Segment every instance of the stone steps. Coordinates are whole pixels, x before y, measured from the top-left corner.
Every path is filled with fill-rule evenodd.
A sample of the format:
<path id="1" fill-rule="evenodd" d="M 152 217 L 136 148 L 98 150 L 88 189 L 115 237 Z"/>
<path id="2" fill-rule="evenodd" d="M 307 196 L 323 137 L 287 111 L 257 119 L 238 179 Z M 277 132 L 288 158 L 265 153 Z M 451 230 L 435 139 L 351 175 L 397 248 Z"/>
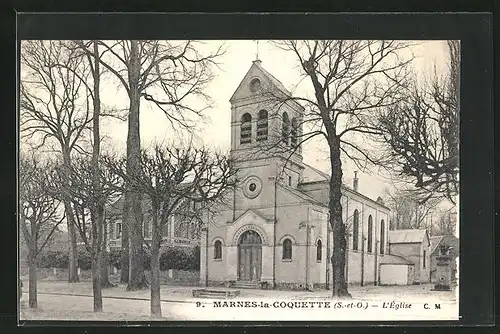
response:
<path id="1" fill-rule="evenodd" d="M 239 290 L 221 290 L 199 289 L 194 289 L 192 293 L 193 293 L 193 297 L 198 298 L 224 298 L 226 299 L 233 298 L 239 295 Z"/>
<path id="2" fill-rule="evenodd" d="M 236 288 L 245 289 L 259 289 L 260 287 L 258 282 L 246 281 L 236 281 L 232 286 Z"/>

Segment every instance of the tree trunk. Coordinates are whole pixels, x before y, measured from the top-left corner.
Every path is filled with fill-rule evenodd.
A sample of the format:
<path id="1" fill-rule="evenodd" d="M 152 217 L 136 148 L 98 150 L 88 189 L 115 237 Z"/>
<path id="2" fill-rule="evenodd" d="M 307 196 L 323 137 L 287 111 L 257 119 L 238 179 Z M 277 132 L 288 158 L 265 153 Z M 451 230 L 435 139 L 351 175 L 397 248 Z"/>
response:
<path id="1" fill-rule="evenodd" d="M 97 41 L 93 41 L 93 57 L 88 58 L 90 63 L 94 59 L 92 72 L 93 80 L 93 116 L 92 120 L 93 124 L 93 149 L 92 154 L 93 180 L 93 186 L 96 193 L 100 194 L 102 190 L 101 187 L 99 174 L 100 172 L 99 164 L 100 152 L 100 144 L 101 140 L 100 135 L 100 112 L 101 108 L 100 101 L 100 68 L 99 53 Z M 98 207 L 98 216 L 96 217 L 98 225 L 96 230 L 101 234 L 102 239 L 101 244 L 97 246 L 99 249 L 100 258 L 98 270 L 100 271 L 99 276 L 101 281 L 100 284 L 101 288 L 106 288 L 114 285 L 109 282 L 108 273 L 108 252 L 106 251 L 107 245 L 107 227 L 104 221 L 104 203 L 97 203 Z M 100 307 L 102 311 L 102 301 Z"/>
<path id="2" fill-rule="evenodd" d="M 153 240 L 151 250 L 151 316 L 153 317 L 160 318 L 162 315 L 161 305 L 160 284 L 159 254 L 160 244 L 159 240 Z M 152 237 L 156 239 L 158 238 Z"/>
<path id="3" fill-rule="evenodd" d="M 102 299 L 102 288 L 101 284 L 102 280 L 101 275 L 103 251 L 104 244 L 103 242 L 104 210 L 104 205 L 97 203 L 92 213 L 91 211 L 92 227 L 92 244 L 91 246 L 92 250 L 91 254 L 92 258 L 91 262 L 92 272 L 93 291 L 94 303 L 94 312 L 102 312 L 103 308 Z"/>
<path id="4" fill-rule="evenodd" d="M 29 250 L 28 258 L 29 274 L 29 307 L 32 308 L 37 308 L 37 271 L 36 258 L 32 250 Z"/>
<path id="5" fill-rule="evenodd" d="M 65 196 L 64 205 L 67 222 L 68 234 L 70 239 L 69 256 L 69 269 L 68 282 L 71 283 L 79 282 L 78 269 L 78 265 L 77 258 L 78 260 L 77 247 L 77 237 L 75 229 L 75 220 L 72 207 L 70 203 L 70 199 Z M 71 165 L 71 160 L 69 151 L 63 148 L 63 165 L 66 172 L 64 174 L 64 182 L 68 185 L 68 177 Z"/>
<path id="6" fill-rule="evenodd" d="M 120 266 L 121 270 L 120 277 L 120 283 L 128 283 L 129 279 L 129 243 L 128 228 L 126 222 L 128 221 L 126 211 L 128 212 L 124 205 L 123 212 L 122 228 L 121 245 L 121 251 Z"/>
<path id="7" fill-rule="evenodd" d="M 127 173 L 132 174 L 137 173 L 140 169 L 140 132 L 139 119 L 140 103 L 139 80 L 141 66 L 138 45 L 138 41 L 132 40 L 130 43 L 129 88 L 129 94 L 130 104 L 128 122 L 127 153 Z M 141 198 L 140 194 L 129 190 L 126 194 L 126 204 L 132 209 L 127 216 L 127 222 L 130 241 L 129 279 L 127 290 L 139 290 L 147 287 L 147 282 L 144 274 L 143 257 L 142 215 Z"/>
<path id="8" fill-rule="evenodd" d="M 69 269 L 68 282 L 71 283 L 79 282 L 78 269 L 78 263 L 77 258 L 78 260 L 77 245 L 77 240 L 74 222 L 73 210 L 69 201 L 70 200 L 65 200 L 64 203 L 65 210 L 67 222 L 68 235 L 70 240 L 69 255 Z"/>
<path id="9" fill-rule="evenodd" d="M 142 211 L 139 193 L 131 193 L 132 212 L 130 221 L 133 227 L 129 229 L 130 247 L 129 276 L 129 280 L 127 290 L 132 291 L 148 288 L 148 284 L 144 272 L 143 244 L 142 225 Z"/>
<path id="10" fill-rule="evenodd" d="M 160 284 L 160 279 L 159 256 L 159 245 L 153 244 L 151 250 L 151 316 L 153 317 L 160 318 L 162 315 L 161 305 Z"/>
<path id="11" fill-rule="evenodd" d="M 109 279 L 109 253 L 107 249 L 108 235 L 107 231 L 108 231 L 106 223 L 105 223 L 103 227 L 103 238 L 102 251 L 101 272 L 101 287 L 104 288 L 114 287 L 115 285 L 110 282 Z"/>
<path id="12" fill-rule="evenodd" d="M 109 281 L 109 254 L 110 253 L 103 249 L 102 253 L 102 257 L 100 273 L 101 279 L 101 287 L 104 288 L 108 288 L 116 286 L 113 284 Z"/>
<path id="13" fill-rule="evenodd" d="M 102 256 L 99 252 L 92 257 L 92 277 L 93 299 L 93 308 L 94 312 L 102 312 L 103 310 L 102 296 L 101 279 L 100 271 L 101 265 L 101 260 Z"/>
<path id="14" fill-rule="evenodd" d="M 153 199 L 153 213 L 152 234 L 151 257 L 151 298 L 150 302 L 151 312 L 151 317 L 157 318 L 161 318 L 162 314 L 161 306 L 160 283 L 160 279 L 159 254 L 161 242 L 162 234 L 161 228 L 158 223 L 158 205 L 154 203 Z"/>
<path id="15" fill-rule="evenodd" d="M 339 142 L 330 143 L 331 176 L 329 184 L 330 190 L 329 210 L 330 214 L 329 218 L 333 233 L 333 254 L 331 259 L 333 267 L 332 295 L 335 297 L 351 297 L 348 291 L 345 277 L 346 241 L 346 228 L 342 218 L 341 194 L 342 174 Z"/>

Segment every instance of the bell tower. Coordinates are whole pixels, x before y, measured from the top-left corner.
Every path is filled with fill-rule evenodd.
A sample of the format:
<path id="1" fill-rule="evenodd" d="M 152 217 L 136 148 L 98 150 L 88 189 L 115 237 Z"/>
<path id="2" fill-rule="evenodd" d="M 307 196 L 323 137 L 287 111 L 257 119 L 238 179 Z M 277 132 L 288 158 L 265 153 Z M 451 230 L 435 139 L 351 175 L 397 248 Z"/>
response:
<path id="1" fill-rule="evenodd" d="M 244 175 L 250 174 L 262 179 L 276 178 L 282 183 L 295 188 L 301 180 L 303 167 L 300 143 L 302 136 L 302 123 L 304 108 L 297 102 L 291 98 L 291 94 L 282 83 L 263 68 L 260 60 L 255 60 L 231 98 L 231 155 L 237 162 L 238 167 Z"/>

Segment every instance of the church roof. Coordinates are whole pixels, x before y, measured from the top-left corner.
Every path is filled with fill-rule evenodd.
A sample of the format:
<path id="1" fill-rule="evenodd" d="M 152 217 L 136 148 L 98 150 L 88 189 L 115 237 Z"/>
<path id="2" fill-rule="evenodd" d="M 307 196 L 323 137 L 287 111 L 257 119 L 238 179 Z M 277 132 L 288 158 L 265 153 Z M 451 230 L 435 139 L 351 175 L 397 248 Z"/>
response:
<path id="1" fill-rule="evenodd" d="M 380 264 L 399 264 L 410 265 L 414 265 L 414 263 L 410 261 L 399 255 L 387 254 L 388 255 L 384 255 L 381 259 Z"/>
<path id="2" fill-rule="evenodd" d="M 248 209 L 243 213 L 239 216 L 239 217 L 235 219 L 233 223 L 235 223 L 240 220 L 244 217 L 249 214 L 253 214 L 265 221 L 270 222 L 272 221 L 272 219 L 261 214 L 258 210 L 252 209 Z"/>
<path id="3" fill-rule="evenodd" d="M 330 176 L 325 173 L 314 167 L 304 163 L 305 169 L 304 167 L 303 174 L 303 182 L 305 183 L 309 182 L 328 181 Z"/>
<path id="4" fill-rule="evenodd" d="M 263 78 L 267 79 L 269 83 L 280 91 L 289 96 L 291 96 L 291 94 L 279 80 L 266 70 L 262 66 L 260 60 L 255 60 L 236 89 L 232 95 L 229 101 L 233 101 L 237 99 L 238 93 L 242 91 L 242 87 L 248 82 L 251 77 L 259 75 Z"/>
<path id="5" fill-rule="evenodd" d="M 278 186 L 283 189 L 289 192 L 303 200 L 312 204 L 319 205 L 317 206 L 325 207 L 325 204 L 319 201 L 308 195 L 304 192 L 298 189 L 297 189 L 283 185 L 278 183 Z"/>
<path id="6" fill-rule="evenodd" d="M 256 64 L 259 68 L 275 86 L 286 94 L 291 96 L 291 92 L 285 88 L 285 87 L 280 80 L 279 80 L 273 75 L 264 68 L 261 65 L 261 61 L 259 60 L 255 62 Z"/>
<path id="7" fill-rule="evenodd" d="M 324 184 L 327 188 L 330 177 L 329 175 L 310 165 L 304 163 L 303 178 L 302 182 L 299 184 L 311 184 L 313 183 Z M 387 206 L 379 201 L 376 201 L 363 194 L 352 189 L 344 185 L 341 185 L 341 189 L 357 195 L 368 201 L 378 205 L 388 210 L 391 210 Z M 324 198 L 324 204 L 328 204 L 328 198 Z"/>
<path id="8" fill-rule="evenodd" d="M 428 233 L 426 229 L 403 229 L 401 230 L 390 230 L 388 235 L 389 237 L 389 243 L 397 244 L 398 243 L 418 243 L 423 242 L 426 238 L 429 246 L 430 244 Z"/>

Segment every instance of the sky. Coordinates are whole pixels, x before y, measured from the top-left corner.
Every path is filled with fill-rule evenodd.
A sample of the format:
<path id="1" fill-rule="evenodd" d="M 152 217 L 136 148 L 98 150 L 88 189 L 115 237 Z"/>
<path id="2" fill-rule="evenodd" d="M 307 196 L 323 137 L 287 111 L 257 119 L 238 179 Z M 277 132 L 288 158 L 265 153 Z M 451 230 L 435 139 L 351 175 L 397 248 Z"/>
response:
<path id="1" fill-rule="evenodd" d="M 219 45 L 224 44 L 226 52 L 219 60 L 219 68 L 215 70 L 215 77 L 205 91 L 212 98 L 212 108 L 206 111 L 207 121 L 198 125 L 197 133 L 204 144 L 225 151 L 230 149 L 230 105 L 229 100 L 255 59 L 260 59 L 264 68 L 282 82 L 286 88 L 297 96 L 304 96 L 311 92 L 310 82 L 303 82 L 295 89 L 296 85 L 300 82 L 300 77 L 295 56 L 287 52 L 277 49 L 267 41 L 259 41 L 258 46 L 256 41 L 248 40 L 233 40 L 231 41 L 205 41 L 201 47 L 201 52 L 207 52 L 214 51 Z M 446 41 L 415 41 L 411 51 L 415 57 L 413 66 L 417 74 L 426 77 L 432 76 L 434 72 L 445 73 L 448 56 Z M 141 108 L 140 123 L 141 140 L 143 145 L 158 141 L 168 141 L 178 139 L 179 135 L 171 131 L 169 124 L 161 111 L 142 104 Z M 104 146 L 123 153 L 126 147 L 127 123 L 108 120 L 102 126 L 106 138 Z M 391 188 L 391 182 L 375 172 L 365 173 L 360 171 L 358 175 L 359 181 L 359 191 L 369 197 L 375 199 L 383 194 L 384 188 Z M 303 152 L 304 162 L 326 172 L 329 168 L 327 156 L 323 147 L 318 147 L 323 143 L 311 142 L 303 145 Z M 109 84 L 103 89 L 102 96 L 103 102 L 121 108 L 127 108 L 127 99 L 123 92 L 116 88 L 118 85 Z M 344 158 L 343 165 L 344 181 L 351 186 L 356 167 L 349 161 Z"/>

